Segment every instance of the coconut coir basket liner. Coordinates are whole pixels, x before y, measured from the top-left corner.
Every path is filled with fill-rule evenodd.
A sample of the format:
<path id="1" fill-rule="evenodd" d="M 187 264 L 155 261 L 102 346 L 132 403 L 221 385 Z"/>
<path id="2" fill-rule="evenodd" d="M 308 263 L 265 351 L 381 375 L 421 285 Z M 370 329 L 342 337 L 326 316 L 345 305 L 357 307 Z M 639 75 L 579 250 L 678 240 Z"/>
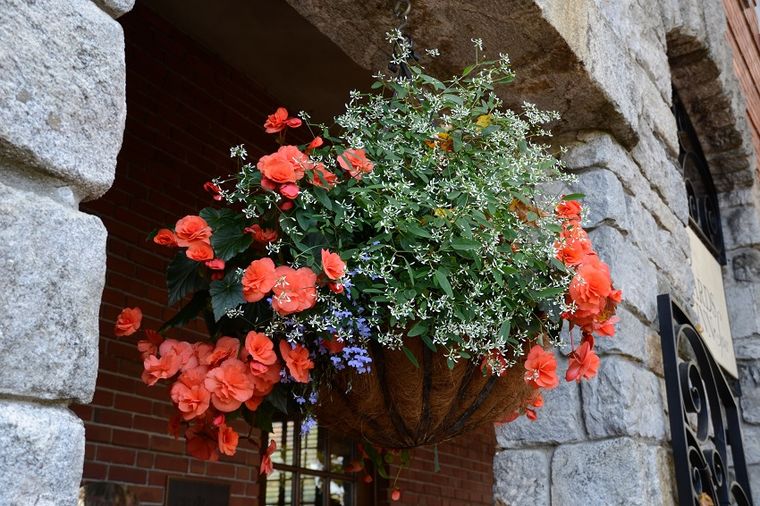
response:
<path id="1" fill-rule="evenodd" d="M 373 360 L 371 372 L 359 375 L 348 367 L 337 375 L 332 385 L 322 389 L 317 414 L 319 425 L 362 441 L 364 440 L 384 448 L 404 449 L 443 442 L 465 432 L 496 421 L 519 408 L 533 394 L 533 389 L 525 383 L 522 361 L 499 377 L 483 374 L 480 366 L 461 359 L 452 370 L 448 367 L 446 357 L 427 348 L 420 339 L 407 338 L 404 343 L 414 354 L 420 365 L 419 369 L 408 359 L 402 350 L 388 350 L 373 342 L 369 350 Z"/>

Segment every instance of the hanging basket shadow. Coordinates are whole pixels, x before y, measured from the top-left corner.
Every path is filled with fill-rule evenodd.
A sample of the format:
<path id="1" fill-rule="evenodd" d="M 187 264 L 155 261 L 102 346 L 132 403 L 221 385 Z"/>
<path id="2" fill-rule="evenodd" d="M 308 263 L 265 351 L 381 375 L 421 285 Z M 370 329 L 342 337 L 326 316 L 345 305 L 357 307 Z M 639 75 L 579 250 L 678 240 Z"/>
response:
<path id="1" fill-rule="evenodd" d="M 362 441 L 366 441 L 383 448 L 404 449 L 440 443 L 479 427 L 495 422 L 522 406 L 535 391 L 524 381 L 522 361 L 505 372 L 502 376 L 484 375 L 480 366 L 461 359 L 453 369 L 449 369 L 445 355 L 440 352 L 433 352 L 418 339 L 408 338 L 404 342 L 418 360 L 420 367 L 416 367 L 401 350 L 388 350 L 373 342 L 369 350 L 373 360 L 371 373 L 359 374 L 349 367 L 339 373 L 330 386 L 321 390 L 317 416 L 319 425 Z"/>

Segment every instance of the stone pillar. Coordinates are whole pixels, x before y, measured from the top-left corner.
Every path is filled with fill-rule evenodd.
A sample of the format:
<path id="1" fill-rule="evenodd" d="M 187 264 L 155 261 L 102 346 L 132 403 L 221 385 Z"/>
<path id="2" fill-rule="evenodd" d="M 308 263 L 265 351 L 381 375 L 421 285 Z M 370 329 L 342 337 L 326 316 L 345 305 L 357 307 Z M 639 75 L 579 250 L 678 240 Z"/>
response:
<path id="1" fill-rule="evenodd" d="M 727 254 L 727 265 L 724 269 L 725 288 L 738 367 L 742 395 L 741 402 L 743 422 L 743 442 L 755 504 L 760 506 L 760 224 L 760 190 L 757 184 L 753 187 L 722 194 L 721 207 Z"/>
<path id="2" fill-rule="evenodd" d="M 0 0 L 0 277 L 3 281 L 0 319 L 0 505 L 75 505 L 82 469 L 85 431 L 80 420 L 66 407 L 71 402 L 90 402 L 97 374 L 100 298 L 104 282 L 106 230 L 98 218 L 78 211 L 79 201 L 97 198 L 110 188 L 122 139 L 126 111 L 123 31 L 112 16 L 128 11 L 133 1 L 99 1 L 97 5 L 89 0 Z"/>
<path id="3" fill-rule="evenodd" d="M 655 192 L 640 167 L 643 150 L 645 139 L 630 153 L 611 136 L 600 132 L 580 135 L 564 157 L 568 169 L 577 173 L 578 181 L 568 191 L 582 191 L 591 211 L 584 223 L 601 258 L 609 264 L 616 286 L 624 291 L 624 299 L 617 313 L 621 320 L 615 338 L 598 338 L 596 342 L 602 361 L 598 377 L 581 384 L 562 382 L 557 389 L 546 392 L 545 401 L 534 423 L 525 418 L 497 429 L 498 450 L 495 460 L 495 498 L 498 504 L 514 505 L 529 504 L 541 505 L 586 504 L 590 505 L 627 504 L 633 505 L 672 504 L 663 374 L 656 316 L 656 295 L 670 285 L 678 295 L 692 292 L 686 248 L 685 215 L 679 216 L 673 209 L 685 209 L 685 192 L 679 197 L 673 194 L 674 207 L 666 205 L 660 192 Z M 660 145 L 658 154 L 662 171 L 678 172 L 665 148 Z M 563 357 L 559 370 L 567 368 Z"/>

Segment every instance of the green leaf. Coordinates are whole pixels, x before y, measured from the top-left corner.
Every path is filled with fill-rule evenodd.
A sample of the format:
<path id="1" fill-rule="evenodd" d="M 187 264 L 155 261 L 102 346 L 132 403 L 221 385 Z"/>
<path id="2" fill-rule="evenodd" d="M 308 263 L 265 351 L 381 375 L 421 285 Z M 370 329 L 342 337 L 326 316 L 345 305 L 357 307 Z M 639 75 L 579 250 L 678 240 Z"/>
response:
<path id="1" fill-rule="evenodd" d="M 456 364 L 455 361 L 450 358 L 447 358 L 447 365 L 449 369 L 453 370 Z"/>
<path id="2" fill-rule="evenodd" d="M 246 222 L 243 215 L 229 208 L 218 209 L 210 208 L 205 208 L 200 212 L 200 216 L 205 220 L 213 230 L 211 238 L 211 244 L 214 250 L 216 257 L 226 261 L 249 248 L 252 242 L 252 236 L 243 232 L 246 226 Z"/>
<path id="3" fill-rule="evenodd" d="M 407 94 L 407 89 L 403 86 L 397 83 L 393 82 L 392 82 L 387 83 L 391 86 L 395 93 L 397 98 L 399 99 L 403 99 Z"/>
<path id="4" fill-rule="evenodd" d="M 420 367 L 419 363 L 413 353 L 408 347 L 404 346 L 402 348 L 404 352 L 409 360 L 416 368 Z"/>
<path id="5" fill-rule="evenodd" d="M 584 198 L 586 194 L 578 193 L 574 193 L 572 194 L 564 195 L 561 199 L 567 201 L 572 200 L 580 200 Z"/>
<path id="6" fill-rule="evenodd" d="M 448 279 L 446 270 L 439 269 L 434 272 L 435 279 L 439 287 L 450 297 L 454 298 L 454 294 L 451 286 Z"/>
<path id="7" fill-rule="evenodd" d="M 181 300 L 188 294 L 196 291 L 203 287 L 205 283 L 199 271 L 200 264 L 188 258 L 184 251 L 179 251 L 170 263 L 167 269 L 167 278 L 168 300 L 169 305 L 172 306 Z"/>
<path id="8" fill-rule="evenodd" d="M 331 201 L 325 190 L 320 188 L 313 188 L 312 191 L 313 196 L 328 210 L 332 210 L 333 206 Z M 350 166 L 350 162 L 345 156 L 344 158 Z"/>
<path id="9" fill-rule="evenodd" d="M 481 245 L 479 242 L 470 239 L 460 238 L 456 238 L 451 241 L 451 247 L 456 250 L 463 251 L 469 251 L 478 250 Z"/>
<path id="10" fill-rule="evenodd" d="M 209 292 L 211 296 L 212 307 L 215 319 L 219 321 L 229 309 L 234 309 L 239 305 L 245 303 L 242 292 L 242 286 L 238 280 L 234 270 L 226 275 L 224 279 L 212 282 L 210 286 Z"/>
<path id="11" fill-rule="evenodd" d="M 418 225 L 414 223 L 407 223 L 403 225 L 407 231 L 417 236 L 425 238 L 432 238 L 432 235 L 426 230 Z"/>
<path id="12" fill-rule="evenodd" d="M 313 223 L 313 221 L 307 214 L 303 209 L 298 209 L 295 214 L 299 226 L 304 232 L 308 231 L 311 227 Z"/>
<path id="13" fill-rule="evenodd" d="M 427 334 L 428 329 L 428 325 L 424 321 L 420 321 L 411 328 L 407 334 L 408 337 L 415 337 L 421 335 Z"/>
<path id="14" fill-rule="evenodd" d="M 509 336 L 511 328 L 511 321 L 509 320 L 505 320 L 502 324 L 499 333 L 501 337 L 506 338 Z"/>
<path id="15" fill-rule="evenodd" d="M 561 272 L 567 272 L 567 267 L 561 262 L 557 259 L 553 257 L 551 258 L 550 259 L 550 263 L 557 269 Z"/>
<path id="16" fill-rule="evenodd" d="M 539 298 L 549 298 L 560 294 L 564 292 L 566 288 L 560 287 L 549 287 L 544 289 L 535 291 L 533 293 L 534 297 Z"/>
<path id="17" fill-rule="evenodd" d="M 436 346 L 428 335 L 422 335 L 421 338 L 424 343 L 429 349 L 435 353 L 436 351 L 437 353 L 437 348 Z"/>
<path id="18" fill-rule="evenodd" d="M 287 408 L 288 399 L 286 389 L 278 385 L 267 397 L 267 400 L 278 410 L 284 414 L 288 414 L 288 406 Z"/>
<path id="19" fill-rule="evenodd" d="M 376 81 L 372 83 L 371 88 L 372 89 L 378 89 L 384 86 L 384 83 L 380 81 Z"/>
<path id="20" fill-rule="evenodd" d="M 206 290 L 202 290 L 195 293 L 191 300 L 185 305 L 170 319 L 165 322 L 158 330 L 160 332 L 170 328 L 181 326 L 194 319 L 195 319 L 206 306 L 209 299 L 209 292 Z"/>
<path id="21" fill-rule="evenodd" d="M 456 104 L 461 106 L 465 104 L 462 97 L 458 95 L 452 94 L 443 94 L 442 97 L 445 101 Z"/>
<path id="22" fill-rule="evenodd" d="M 459 152 L 462 148 L 463 146 L 462 133 L 461 131 L 455 131 L 451 136 L 453 143 L 453 149 L 455 152 Z"/>
<path id="23" fill-rule="evenodd" d="M 471 227 L 468 220 L 465 217 L 461 217 L 456 220 L 457 225 L 462 231 L 463 236 L 467 239 L 472 239 L 473 236 Z"/>

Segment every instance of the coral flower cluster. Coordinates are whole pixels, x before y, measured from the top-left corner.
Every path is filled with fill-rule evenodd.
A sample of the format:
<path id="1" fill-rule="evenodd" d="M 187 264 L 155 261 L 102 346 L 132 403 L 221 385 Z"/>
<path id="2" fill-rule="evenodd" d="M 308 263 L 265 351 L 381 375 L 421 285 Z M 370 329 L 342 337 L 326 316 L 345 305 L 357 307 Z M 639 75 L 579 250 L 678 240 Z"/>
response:
<path id="1" fill-rule="evenodd" d="M 615 314 L 616 308 L 622 297 L 622 292 L 614 288 L 608 266 L 601 260 L 593 249 L 590 239 L 581 224 L 582 206 L 578 201 L 561 201 L 554 211 L 562 222 L 562 230 L 555 245 L 556 257 L 568 268 L 574 270 L 574 275 L 570 283 L 566 297 L 570 309 L 562 314 L 562 318 L 568 321 L 571 335 L 575 327 L 580 329 L 582 338 L 579 345 L 570 351 L 565 376 L 566 381 L 579 381 L 595 377 L 601 360 L 594 350 L 594 334 L 610 337 L 614 336 L 616 323 L 620 320 Z M 544 405 L 539 389 L 552 389 L 559 385 L 555 354 L 536 343 L 530 350 L 525 361 L 525 381 L 537 391 L 534 397 L 527 400 L 522 409 L 531 420 L 536 420 L 535 408 Z M 508 414 L 502 422 L 514 421 L 520 411 Z"/>

